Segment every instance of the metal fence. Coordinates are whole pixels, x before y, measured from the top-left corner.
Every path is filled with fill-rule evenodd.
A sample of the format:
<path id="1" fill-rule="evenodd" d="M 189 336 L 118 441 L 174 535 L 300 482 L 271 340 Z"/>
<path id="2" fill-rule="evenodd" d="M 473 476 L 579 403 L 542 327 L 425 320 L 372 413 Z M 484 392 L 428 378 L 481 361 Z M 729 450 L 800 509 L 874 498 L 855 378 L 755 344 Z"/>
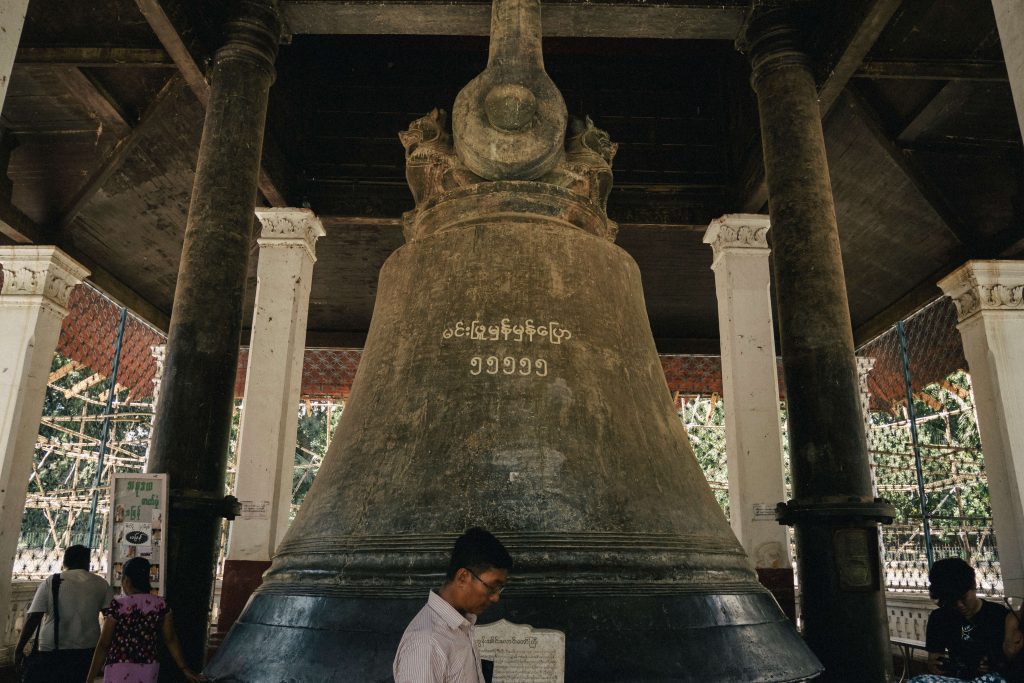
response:
<path id="1" fill-rule="evenodd" d="M 165 342 L 162 334 L 87 284 L 78 285 L 72 294 L 48 380 L 14 569 L 16 578 L 41 578 L 60 568 L 60 550 L 75 542 L 99 549 L 105 545 L 107 507 L 105 494 L 112 472 L 138 472 L 144 469 L 152 420 L 154 385 L 159 373 L 153 350 Z M 105 553 L 96 552 L 93 567 L 105 571 Z"/>
<path id="2" fill-rule="evenodd" d="M 93 570 L 106 571 L 107 492 L 112 472 L 142 472 L 145 468 L 166 340 L 164 335 L 87 283 L 77 286 L 70 299 L 48 381 L 13 574 L 15 579 L 38 580 L 59 569 L 63 549 L 76 542 L 93 548 Z M 292 515 L 301 503 L 316 474 L 344 408 L 343 396 L 304 398 L 297 407 L 299 418 L 293 486 Z M 306 355 L 312 357 L 309 379 L 318 393 L 324 390 L 324 379 L 317 375 L 329 371 L 336 380 L 349 381 L 354 369 L 352 351 L 309 350 Z M 235 401 L 225 491 L 233 491 L 238 429 L 242 399 Z M 247 355 L 243 353 L 238 375 L 244 378 Z M 227 538 L 226 523 L 221 544 L 221 565 Z M 323 360 L 326 352 L 334 365 Z"/>
<path id="3" fill-rule="evenodd" d="M 956 555 L 972 563 L 978 572 L 979 588 L 987 594 L 1001 594 L 1002 588 L 996 540 L 993 532 L 987 481 L 970 380 L 952 302 L 942 297 L 857 351 L 871 367 L 866 380 L 870 399 L 868 442 L 877 492 L 894 504 L 898 514 L 894 524 L 882 528 L 889 590 L 926 591 L 928 570 L 932 561 Z"/>
<path id="4" fill-rule="evenodd" d="M 867 373 L 862 384 L 869 454 L 876 493 L 892 502 L 899 513 L 893 525 L 881 527 L 887 587 L 890 591 L 927 592 L 930 563 L 943 557 L 960 556 L 977 568 L 979 589 L 987 595 L 1003 593 L 996 540 L 993 532 L 987 480 L 970 381 L 952 302 L 942 297 L 856 351 L 862 368 Z M 721 507 L 729 515 L 725 425 L 728 404 L 719 394 L 675 394 L 676 410 L 687 431 L 696 457 Z M 787 491 L 789 480 L 786 409 L 783 401 L 780 406 Z"/>

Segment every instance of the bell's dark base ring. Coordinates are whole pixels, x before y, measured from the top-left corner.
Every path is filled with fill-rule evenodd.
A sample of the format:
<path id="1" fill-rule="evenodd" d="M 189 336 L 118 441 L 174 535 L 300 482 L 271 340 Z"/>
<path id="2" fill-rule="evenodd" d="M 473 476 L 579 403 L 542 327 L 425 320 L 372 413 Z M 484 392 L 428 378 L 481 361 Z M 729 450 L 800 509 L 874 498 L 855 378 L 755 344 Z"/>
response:
<path id="1" fill-rule="evenodd" d="M 481 624 L 504 618 L 514 623 L 563 631 L 566 635 L 566 683 L 623 683 L 801 681 L 820 673 L 820 665 L 801 642 L 798 634 L 767 592 L 733 594 L 686 594 L 655 596 L 607 597 L 549 596 L 504 599 L 481 618 Z M 309 682 L 383 683 L 392 681 L 392 663 L 401 635 L 413 616 L 425 603 L 426 595 L 413 599 L 379 599 L 293 596 L 257 593 L 205 672 L 218 680 L 250 683 Z"/>

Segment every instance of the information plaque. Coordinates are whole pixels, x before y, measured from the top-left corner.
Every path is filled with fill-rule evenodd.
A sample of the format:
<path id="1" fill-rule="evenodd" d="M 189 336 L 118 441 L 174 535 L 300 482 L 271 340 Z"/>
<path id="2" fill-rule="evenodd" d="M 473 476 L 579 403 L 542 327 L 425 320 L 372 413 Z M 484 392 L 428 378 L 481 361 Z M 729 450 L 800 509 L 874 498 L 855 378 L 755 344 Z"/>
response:
<path id="1" fill-rule="evenodd" d="M 493 683 L 564 683 L 565 655 L 565 634 L 561 631 L 546 629 L 535 629 L 528 625 L 514 624 L 503 619 L 496 622 L 475 628 L 475 643 L 482 659 L 494 661 Z"/>

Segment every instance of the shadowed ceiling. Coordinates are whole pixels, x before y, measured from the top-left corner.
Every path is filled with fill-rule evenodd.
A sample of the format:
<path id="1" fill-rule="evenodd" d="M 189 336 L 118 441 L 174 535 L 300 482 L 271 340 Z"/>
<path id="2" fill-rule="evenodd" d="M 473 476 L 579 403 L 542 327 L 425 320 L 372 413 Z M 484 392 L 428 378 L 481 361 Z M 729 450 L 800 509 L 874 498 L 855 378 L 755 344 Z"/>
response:
<path id="1" fill-rule="evenodd" d="M 986 0 L 839 0 L 814 3 L 807 14 L 808 48 L 815 61 L 853 325 L 860 343 L 939 295 L 935 281 L 970 257 L 1020 257 L 1024 235 L 1021 140 L 990 2 Z M 0 192 L 0 241 L 56 243 L 93 270 L 96 284 L 162 328 L 169 319 L 208 87 L 203 79 L 231 4 L 174 0 L 32 0 L 2 115 L 9 193 Z M 623 226 L 617 241 L 640 265 L 652 330 L 661 352 L 716 353 L 718 331 L 710 248 L 700 242 L 708 221 L 723 214 L 767 210 L 757 117 L 746 59 L 733 48 L 748 3 L 610 3 L 544 2 L 546 67 L 574 116 L 588 115 L 619 144 L 609 215 Z M 309 205 L 323 218 L 328 235 L 319 242 L 309 316 L 309 346 L 361 346 L 369 323 L 380 265 L 402 242 L 400 216 L 412 206 L 397 132 L 435 107 L 450 109 L 457 91 L 486 65 L 487 3 L 421 3 L 305 1 L 281 2 L 290 36 L 281 47 L 268 117 L 260 200 L 268 205 Z M 257 251 L 252 251 L 246 320 L 251 317 Z"/>

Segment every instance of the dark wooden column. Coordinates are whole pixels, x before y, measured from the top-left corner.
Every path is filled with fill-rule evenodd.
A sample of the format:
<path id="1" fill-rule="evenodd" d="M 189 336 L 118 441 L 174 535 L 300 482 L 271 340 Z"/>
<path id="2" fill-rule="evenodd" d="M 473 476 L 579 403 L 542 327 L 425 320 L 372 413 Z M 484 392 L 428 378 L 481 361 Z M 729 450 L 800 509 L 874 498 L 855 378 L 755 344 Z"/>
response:
<path id="1" fill-rule="evenodd" d="M 225 44 L 217 51 L 211 73 L 210 99 L 205 121 L 176 288 L 148 471 L 169 473 L 172 497 L 167 536 L 167 594 L 189 665 L 198 671 L 203 661 L 221 519 L 225 514 L 225 475 L 244 290 L 269 89 L 275 77 L 274 65 L 281 28 L 276 0 L 240 0 L 237 15 L 228 23 Z"/>
<path id="2" fill-rule="evenodd" d="M 825 681 L 888 681 L 891 671 L 883 582 L 878 547 L 878 521 L 891 519 L 892 507 L 873 498 L 844 274 L 815 82 L 788 9 L 759 10 L 751 19 L 743 47 L 749 52 L 753 70 L 752 83 L 758 98 L 772 229 L 772 252 L 788 409 L 793 499 L 780 508 L 780 520 L 795 527 L 804 637 L 826 667 Z"/>

